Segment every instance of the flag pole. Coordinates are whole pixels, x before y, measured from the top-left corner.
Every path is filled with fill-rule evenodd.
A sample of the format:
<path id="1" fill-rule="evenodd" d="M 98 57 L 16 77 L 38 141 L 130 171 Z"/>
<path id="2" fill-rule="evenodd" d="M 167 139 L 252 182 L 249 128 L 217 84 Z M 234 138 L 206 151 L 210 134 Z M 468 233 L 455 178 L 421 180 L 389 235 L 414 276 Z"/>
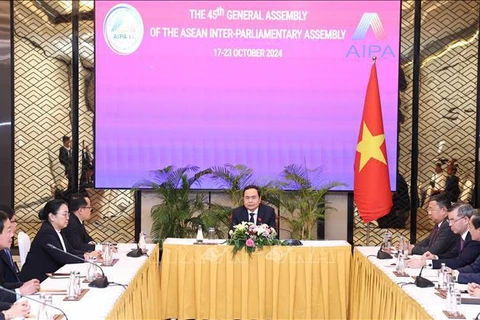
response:
<path id="1" fill-rule="evenodd" d="M 371 224 L 369 221 L 367 224 L 366 241 L 366 246 L 369 246 L 370 240 Z M 373 64 L 376 64 L 377 57 L 375 56 L 372 57 Z"/>
<path id="2" fill-rule="evenodd" d="M 370 240 L 371 224 L 369 221 L 367 224 L 366 241 L 366 246 L 369 246 Z M 373 64 L 376 64 L 377 57 L 375 56 L 372 57 Z"/>
<path id="3" fill-rule="evenodd" d="M 366 246 L 369 246 L 370 238 L 370 229 L 371 223 L 369 223 L 371 222 L 367 223 L 367 227 L 366 240 Z"/>

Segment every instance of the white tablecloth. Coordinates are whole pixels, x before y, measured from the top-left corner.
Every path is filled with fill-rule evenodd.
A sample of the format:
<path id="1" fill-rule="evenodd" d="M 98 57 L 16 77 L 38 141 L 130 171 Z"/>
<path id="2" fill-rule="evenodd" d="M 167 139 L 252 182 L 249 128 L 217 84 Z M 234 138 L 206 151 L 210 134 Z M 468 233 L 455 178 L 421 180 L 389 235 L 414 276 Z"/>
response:
<path id="1" fill-rule="evenodd" d="M 106 318 L 109 313 L 125 289 L 119 285 L 111 285 L 105 288 L 92 288 L 82 281 L 81 287 L 89 290 L 80 301 L 63 301 L 66 295 L 52 295 L 53 299 L 53 305 L 63 310 L 67 315 L 69 320 L 82 320 L 86 319 L 93 320 Z M 109 281 L 128 286 L 140 268 L 149 257 L 145 256 L 134 258 L 125 256 L 131 249 L 137 246 L 134 244 L 118 244 L 118 252 L 114 254 L 113 258 L 120 260 L 113 266 L 106 266 L 102 267 Z M 56 279 L 48 278 L 41 283 L 41 290 L 56 289 L 67 289 L 68 279 Z M 86 276 L 88 265 L 87 263 L 79 263 L 77 264 L 68 264 L 58 270 L 59 273 L 68 273 L 72 270 L 80 271 L 81 276 Z M 31 314 L 36 316 L 39 305 L 34 302 L 30 301 L 31 309 Z M 150 251 L 156 246 L 149 243 L 146 248 Z M 39 295 L 32 295 L 31 298 L 35 299 L 39 299 Z M 53 312 L 59 313 L 57 310 Z"/>
<path id="2" fill-rule="evenodd" d="M 379 247 L 356 247 L 357 250 L 369 259 L 379 270 L 387 275 L 391 280 L 393 282 L 401 286 L 404 292 L 418 302 L 425 311 L 434 319 L 448 319 L 444 314 L 442 310 L 445 310 L 446 304 L 446 299 L 443 299 L 435 294 L 437 291 L 433 288 L 419 288 L 412 284 L 406 284 L 414 281 L 413 278 L 398 277 L 394 275 L 396 259 L 384 260 L 380 260 L 376 258 Z M 474 319 L 480 311 L 480 305 L 473 305 L 461 304 L 461 311 L 466 317 L 466 319 Z M 433 281 L 436 285 L 437 279 L 438 270 L 424 268 L 421 276 Z M 406 268 L 406 272 L 412 276 L 417 276 L 421 269 L 414 269 Z M 462 296 L 468 297 L 468 294 L 462 294 Z M 357 298 L 361 299 L 361 295 Z"/>

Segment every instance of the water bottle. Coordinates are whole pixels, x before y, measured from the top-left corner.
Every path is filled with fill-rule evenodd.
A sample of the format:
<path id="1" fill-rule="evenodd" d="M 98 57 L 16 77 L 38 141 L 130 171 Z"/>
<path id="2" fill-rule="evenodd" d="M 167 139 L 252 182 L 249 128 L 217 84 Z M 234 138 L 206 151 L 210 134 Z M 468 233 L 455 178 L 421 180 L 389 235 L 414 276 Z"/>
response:
<path id="1" fill-rule="evenodd" d="M 460 315 L 461 295 L 459 290 L 455 288 L 455 284 L 454 282 L 450 282 L 447 286 L 446 307 L 447 312 L 448 312 L 453 316 L 458 316 Z"/>
<path id="2" fill-rule="evenodd" d="M 387 230 L 384 235 L 382 247 L 385 248 L 390 248 L 391 246 L 391 240 L 392 236 L 391 232 Z"/>
<path id="3" fill-rule="evenodd" d="M 88 264 L 87 271 L 87 281 L 90 282 L 96 279 L 96 257 L 90 256 L 88 261 L 91 262 Z"/>
<path id="4" fill-rule="evenodd" d="M 76 284 L 76 280 L 75 271 L 71 271 L 70 274 L 68 283 L 67 294 L 67 298 L 72 300 L 76 299 L 76 292 L 75 288 Z"/>
<path id="5" fill-rule="evenodd" d="M 202 227 L 200 224 L 198 227 L 196 239 L 197 243 L 202 243 L 203 241 L 203 234 Z"/>
<path id="6" fill-rule="evenodd" d="M 109 266 L 111 265 L 113 260 L 113 256 L 112 251 L 111 244 L 107 242 L 107 244 L 103 253 L 103 257 L 104 261 L 103 264 L 107 266 Z M 143 252 L 143 249 L 142 250 Z"/>
<path id="7" fill-rule="evenodd" d="M 75 296 L 78 297 L 80 296 L 81 290 L 81 282 L 80 271 L 75 271 Z"/>
<path id="8" fill-rule="evenodd" d="M 141 252 L 146 253 L 147 249 L 146 248 L 146 237 L 144 233 L 142 232 L 140 232 L 139 234 L 139 238 L 138 247 L 143 251 Z"/>
<path id="9" fill-rule="evenodd" d="M 445 263 L 441 263 L 441 267 L 438 273 L 438 287 L 442 289 L 445 288 L 445 281 L 446 267 Z"/>
<path id="10" fill-rule="evenodd" d="M 396 270 L 398 274 L 403 275 L 405 274 L 405 261 L 404 254 L 400 251 L 398 254 L 397 262 L 396 266 Z"/>
<path id="11" fill-rule="evenodd" d="M 52 320 L 53 318 L 53 312 L 52 308 L 48 307 L 48 305 L 52 305 L 52 295 L 42 294 L 40 296 L 40 300 L 42 303 L 40 306 L 39 311 L 38 309 L 37 319 L 42 320 Z"/>
<path id="12" fill-rule="evenodd" d="M 216 238 L 216 234 L 215 229 L 214 227 L 210 227 L 208 230 L 208 240 L 215 240 Z"/>
<path id="13" fill-rule="evenodd" d="M 400 236 L 399 243 L 399 252 L 403 254 L 404 258 L 404 259 L 408 257 L 408 244 L 406 240 L 403 236 Z"/>

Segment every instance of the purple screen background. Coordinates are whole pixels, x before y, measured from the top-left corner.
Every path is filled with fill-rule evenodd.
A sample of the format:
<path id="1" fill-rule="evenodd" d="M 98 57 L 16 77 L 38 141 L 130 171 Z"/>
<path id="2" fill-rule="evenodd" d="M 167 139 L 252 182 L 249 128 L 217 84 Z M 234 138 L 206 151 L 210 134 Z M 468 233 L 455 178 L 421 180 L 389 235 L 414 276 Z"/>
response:
<path id="1" fill-rule="evenodd" d="M 143 178 L 149 178 L 149 172 L 170 165 L 180 166 L 195 165 L 203 169 L 213 165 L 244 164 L 254 169 L 255 177 L 261 181 L 276 178 L 285 166 L 292 163 L 305 165 L 309 168 L 322 167 L 324 181 L 339 181 L 347 184 L 344 190 L 353 189 L 353 167 L 358 134 L 372 61 L 368 48 L 379 48 L 377 66 L 388 155 L 391 186 L 395 188 L 397 151 L 398 71 L 400 1 L 346 1 L 342 2 L 300 1 L 239 2 L 205 1 L 99 1 L 95 3 L 96 24 L 95 54 L 96 72 L 95 146 L 95 183 L 97 188 L 129 188 Z M 204 39 L 152 37 L 149 30 L 156 27 L 303 29 L 345 29 L 345 40 Z M 108 11 L 118 3 L 131 4 L 143 18 L 144 36 L 139 48 L 129 55 L 118 55 L 110 49 L 104 37 L 104 21 Z M 213 9 L 219 6 L 225 9 L 274 10 L 306 10 L 308 14 L 306 21 L 233 21 L 223 18 L 215 20 L 191 20 L 189 9 Z M 261 58 L 215 57 L 213 48 L 274 48 L 283 50 L 283 58 Z M 365 12 L 377 12 L 387 36 L 378 40 L 370 27 L 362 40 L 353 40 L 352 36 Z M 203 181 L 201 188 L 206 189 L 218 188 L 210 181 Z M 393 54 L 383 54 L 388 45 Z M 357 52 L 352 55 L 352 45 Z"/>

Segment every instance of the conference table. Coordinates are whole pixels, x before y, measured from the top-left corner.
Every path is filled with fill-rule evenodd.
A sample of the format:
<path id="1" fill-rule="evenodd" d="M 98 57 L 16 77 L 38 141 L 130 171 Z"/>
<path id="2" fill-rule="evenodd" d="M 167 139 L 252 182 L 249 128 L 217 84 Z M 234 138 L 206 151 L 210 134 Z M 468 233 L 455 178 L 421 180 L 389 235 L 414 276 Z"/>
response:
<path id="1" fill-rule="evenodd" d="M 194 239 L 175 239 L 171 238 L 164 241 L 161 271 L 161 319 L 297 319 L 346 319 L 349 302 L 349 295 L 351 255 L 351 246 L 345 241 L 302 241 L 304 246 L 266 246 L 261 250 L 257 250 L 250 256 L 242 250 L 233 256 L 232 247 L 224 244 L 225 240 L 212 240 L 210 244 L 196 245 Z"/>
<path id="2" fill-rule="evenodd" d="M 81 288 L 88 290 L 79 301 L 65 301 L 66 294 L 58 291 L 68 289 L 68 277 L 62 276 L 48 278 L 41 283 L 41 290 L 46 294 L 52 294 L 53 304 L 65 312 L 69 320 L 100 319 L 160 319 L 160 311 L 158 302 L 160 298 L 159 292 L 160 282 L 159 266 L 158 245 L 147 244 L 148 254 L 137 258 L 126 257 L 126 253 L 137 246 L 134 244 L 118 244 L 118 252 L 114 253 L 113 258 L 119 260 L 112 266 L 101 266 L 111 285 L 105 288 L 91 288 L 82 281 Z M 86 276 L 88 267 L 87 262 L 77 264 L 68 264 L 59 269 L 56 273 L 68 273 L 72 271 L 79 271 L 81 276 Z M 31 309 L 31 314 L 36 315 L 40 304 L 30 301 Z M 39 294 L 29 296 L 38 300 Z M 54 314 L 60 314 L 55 309 Z"/>
<path id="3" fill-rule="evenodd" d="M 398 277 L 394 274 L 396 259 L 380 260 L 376 258 L 378 247 L 355 247 L 352 266 L 352 276 L 349 319 L 449 319 L 444 313 L 446 300 L 437 295 L 438 291 L 434 288 L 420 288 L 413 285 L 414 277 L 419 274 L 420 269 L 405 269 L 411 277 Z M 480 305 L 468 304 L 461 304 L 460 309 L 467 319 L 474 319 L 480 311 Z M 423 269 L 422 276 L 436 283 L 438 270 Z M 462 298 L 468 298 L 468 294 L 462 294 Z M 464 286 L 456 284 L 461 290 Z"/>

